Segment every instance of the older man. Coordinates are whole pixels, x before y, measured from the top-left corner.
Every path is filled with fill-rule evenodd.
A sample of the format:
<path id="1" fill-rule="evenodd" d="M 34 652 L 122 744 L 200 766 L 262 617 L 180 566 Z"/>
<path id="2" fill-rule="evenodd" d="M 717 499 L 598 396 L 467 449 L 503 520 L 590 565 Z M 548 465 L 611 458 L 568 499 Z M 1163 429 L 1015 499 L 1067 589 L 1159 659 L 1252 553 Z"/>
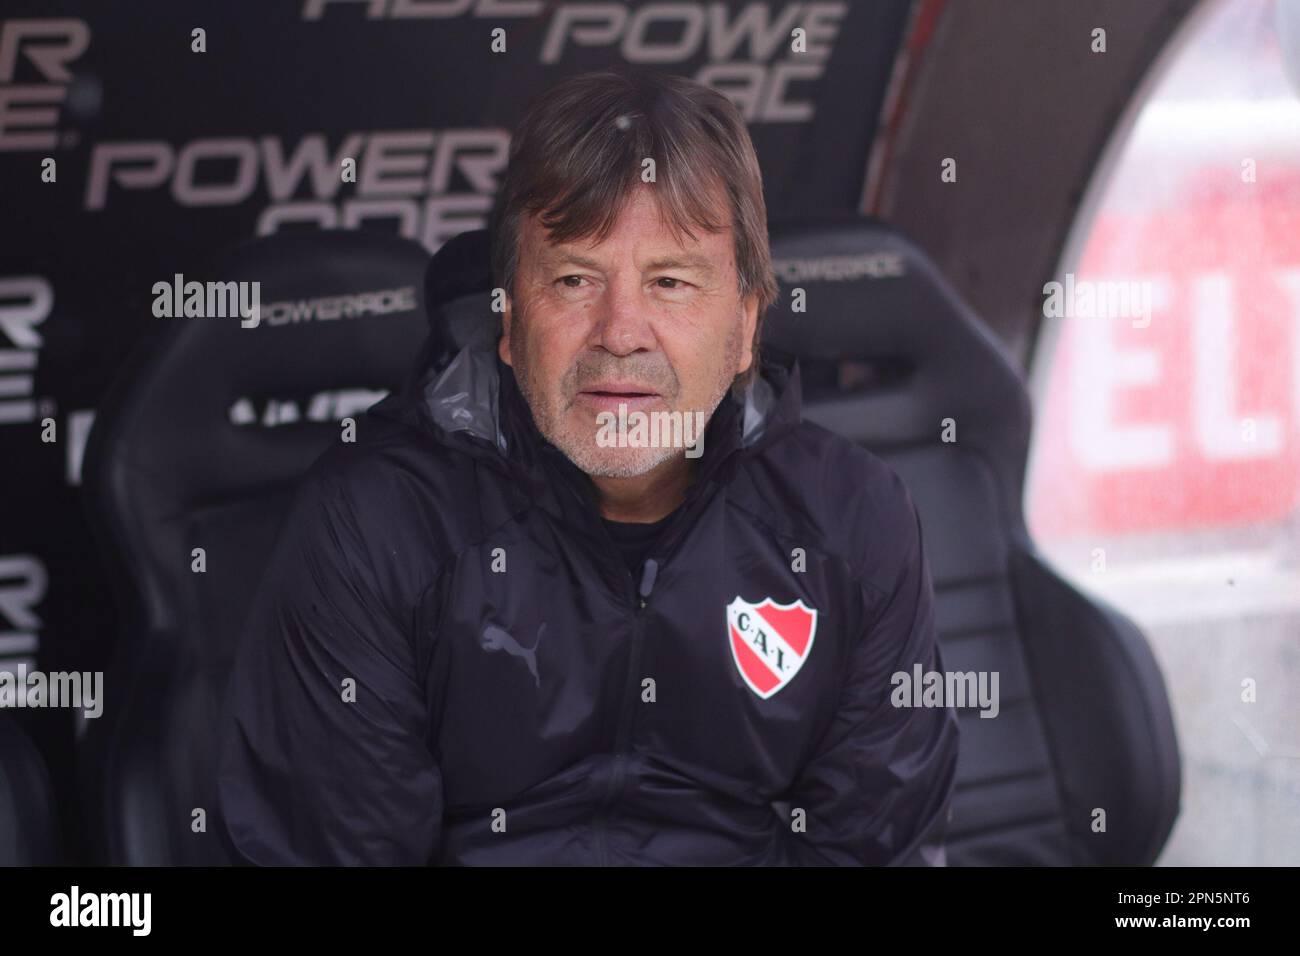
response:
<path id="1" fill-rule="evenodd" d="M 518 128 L 491 221 L 491 264 L 504 328 L 496 351 L 466 348 L 441 367 L 422 369 L 359 423 L 360 441 L 330 449 L 312 468 L 293 502 L 252 610 L 227 700 L 219 779 L 221 831 L 235 859 L 252 863 L 639 864 L 941 864 L 959 737 L 952 708 L 890 701 L 894 674 L 940 670 L 930 584 L 915 507 L 897 475 L 870 453 L 800 418 L 798 365 L 759 346 L 762 315 L 775 298 L 760 170 L 744 123 L 726 97 L 685 79 L 666 75 L 598 73 L 567 79 L 536 100 Z"/>

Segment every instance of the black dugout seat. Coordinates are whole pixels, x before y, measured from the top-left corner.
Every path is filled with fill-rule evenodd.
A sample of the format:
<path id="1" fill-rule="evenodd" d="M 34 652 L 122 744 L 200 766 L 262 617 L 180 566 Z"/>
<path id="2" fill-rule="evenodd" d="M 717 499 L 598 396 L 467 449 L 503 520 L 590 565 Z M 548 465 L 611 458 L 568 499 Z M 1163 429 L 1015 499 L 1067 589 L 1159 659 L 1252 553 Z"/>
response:
<path id="1" fill-rule="evenodd" d="M 772 248 L 783 296 L 767 316 L 765 342 L 800 358 L 805 417 L 861 443 L 890 463 L 906 482 L 919 508 L 936 589 L 938 624 L 945 672 L 998 671 L 1000 712 L 989 719 L 973 707 L 960 710 L 962 736 L 948 848 L 949 865 L 1145 865 L 1154 862 L 1178 814 L 1181 760 L 1161 674 L 1144 637 L 1124 616 L 1081 595 L 1045 565 L 1027 534 L 1021 504 L 1031 411 L 1021 374 L 921 251 L 886 225 L 854 217 L 772 226 Z M 434 312 L 445 356 L 471 341 L 495 341 L 500 329 L 488 304 L 487 235 L 481 230 L 460 235 L 439 249 L 426 283 L 445 304 Z M 806 312 L 790 310 L 795 289 L 804 289 Z M 947 419 L 952 419 L 956 441 L 942 441 Z"/>
<path id="2" fill-rule="evenodd" d="M 883 224 L 848 217 L 772 227 L 772 252 L 783 296 L 768 316 L 767 341 L 800 356 L 806 417 L 854 440 L 883 457 L 906 482 L 920 511 L 937 597 L 937 620 L 945 671 L 999 673 L 1000 712 L 987 719 L 975 707 L 960 710 L 961 743 L 948 849 L 950 865 L 1145 865 L 1155 862 L 1180 807 L 1180 757 L 1162 676 L 1145 639 L 1128 619 L 1084 596 L 1057 576 L 1038 555 L 1023 523 L 1022 500 L 1031 411 L 1021 373 L 920 249 Z M 791 311 L 793 290 L 804 289 L 806 312 Z"/>
<path id="3" fill-rule="evenodd" d="M 945 668 L 950 671 L 999 671 L 1001 713 L 991 720 L 965 710 L 948 858 L 951 864 L 1145 864 L 1154 862 L 1178 812 L 1179 757 L 1163 681 L 1143 637 L 1124 617 L 1081 596 L 1042 563 L 1025 531 L 1021 503 L 1030 411 L 1021 376 L 919 250 L 885 226 L 855 218 L 774 228 L 773 249 L 785 295 L 768 318 L 767 341 L 800 357 L 807 416 L 869 447 L 899 470 L 920 507 L 936 589 Z M 92 797 L 113 863 L 211 862 L 224 857 L 213 834 L 192 833 L 193 810 L 211 807 L 212 725 L 248 598 L 295 480 L 338 433 L 333 421 L 296 421 L 262 399 L 346 387 L 391 388 L 400 382 L 425 332 L 419 308 L 380 319 L 286 323 L 260 341 L 234 323 L 170 320 L 101 406 L 87 451 L 85 479 L 127 614 L 107 695 L 122 701 L 92 727 L 86 770 L 103 795 Z M 219 272 L 221 278 L 260 278 L 265 302 L 419 284 L 425 256 L 419 247 L 349 234 L 259 240 L 239 248 Z M 485 231 L 477 230 L 446 243 L 423 276 L 425 293 L 437 306 L 427 347 L 439 361 L 470 340 L 495 340 Z M 206 547 L 208 571 L 190 572 L 191 547 Z M 807 312 L 788 311 L 793 289 L 806 291 Z M 956 425 L 956 442 L 941 440 L 945 418 Z M 1094 830 L 1098 810 L 1105 811 L 1105 831 Z"/>
<path id="4" fill-rule="evenodd" d="M 34 743 L 23 730 L 14 716 L 0 711 L 0 866 L 40 866 L 61 864 L 61 841 L 52 784 L 43 759 Z"/>
<path id="5" fill-rule="evenodd" d="M 245 614 L 295 484 L 308 467 L 342 433 L 338 420 L 356 415 L 401 383 L 427 334 L 422 285 L 428 252 L 417 243 L 382 234 L 332 230 L 253 239 L 233 247 L 186 280 L 260 282 L 260 323 L 245 329 L 238 318 L 150 318 L 148 331 L 99 407 L 84 461 L 83 480 L 89 514 L 112 580 L 119 621 L 116 656 L 105 682 L 105 714 L 91 723 L 78 753 L 90 833 L 101 836 L 96 857 L 113 864 L 182 865 L 230 862 L 217 835 L 214 798 L 215 724 Z M 194 550 L 202 548 L 205 571 L 197 572 Z"/>

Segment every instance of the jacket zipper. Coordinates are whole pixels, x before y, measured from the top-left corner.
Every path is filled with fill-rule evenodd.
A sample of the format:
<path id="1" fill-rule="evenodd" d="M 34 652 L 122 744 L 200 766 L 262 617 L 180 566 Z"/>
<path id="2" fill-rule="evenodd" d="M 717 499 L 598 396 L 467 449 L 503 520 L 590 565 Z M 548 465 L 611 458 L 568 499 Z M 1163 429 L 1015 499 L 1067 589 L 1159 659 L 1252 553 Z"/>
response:
<path id="1" fill-rule="evenodd" d="M 649 557 L 642 565 L 639 587 L 633 573 L 623 568 L 632 616 L 632 635 L 623 698 L 616 727 L 614 761 L 609 780 L 599 801 L 593 820 L 596 848 L 597 866 L 609 866 L 607 823 L 612 807 L 625 783 L 637 687 L 637 679 L 643 647 L 644 612 L 654 586 L 659 568 L 659 559 Z M 687 493 L 682 512 L 667 530 L 670 540 L 657 542 L 661 548 L 680 539 L 718 487 L 711 474 L 699 474 Z M 616 566 L 623 566 L 623 556 L 599 517 L 599 506 L 589 486 L 579 487 L 567 479 L 569 472 L 561 468 L 562 484 L 572 492 L 589 514 L 597 515 L 594 522 L 605 540 L 607 553 Z M 547 444 L 545 451 L 560 455 L 559 450 Z"/>
<path id="2" fill-rule="evenodd" d="M 609 866 L 608 846 L 605 825 L 611 806 L 623 788 L 626 776 L 627 757 L 629 752 L 636 697 L 638 693 L 638 675 L 642 653 L 644 633 L 644 614 L 657 577 L 658 561 L 649 558 L 643 563 L 640 584 L 630 595 L 632 608 L 632 636 L 623 697 L 616 728 L 614 762 L 611 775 L 596 816 L 596 828 L 598 859 L 600 866 Z M 629 572 L 629 583 L 634 583 Z"/>

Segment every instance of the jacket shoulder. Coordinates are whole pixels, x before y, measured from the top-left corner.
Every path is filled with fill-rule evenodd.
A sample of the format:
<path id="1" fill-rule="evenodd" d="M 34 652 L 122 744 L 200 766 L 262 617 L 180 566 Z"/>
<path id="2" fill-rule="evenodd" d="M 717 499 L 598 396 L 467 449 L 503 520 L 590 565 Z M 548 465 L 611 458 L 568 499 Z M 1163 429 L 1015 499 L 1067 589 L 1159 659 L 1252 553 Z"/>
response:
<path id="1" fill-rule="evenodd" d="M 921 543 L 920 520 L 911 492 L 897 471 L 879 455 L 818 424 L 804 420 L 762 454 L 754 481 L 760 492 L 775 496 L 766 509 L 785 525 L 788 534 L 809 536 L 824 550 L 842 557 L 865 584 L 880 592 L 891 594 L 909 564 L 917 559 Z M 803 505 L 797 512 L 778 505 L 781 495 L 794 495 Z"/>
<path id="2" fill-rule="evenodd" d="M 428 577 L 472 540 L 477 528 L 473 460 L 403 424 L 364 413 L 356 417 L 356 441 L 335 440 L 314 461 L 303 476 L 295 495 L 300 509 L 308 501 L 319 520 L 346 522 L 352 541 L 359 541 L 364 549 L 363 557 L 382 578 L 409 583 L 416 592 L 428 583 Z"/>

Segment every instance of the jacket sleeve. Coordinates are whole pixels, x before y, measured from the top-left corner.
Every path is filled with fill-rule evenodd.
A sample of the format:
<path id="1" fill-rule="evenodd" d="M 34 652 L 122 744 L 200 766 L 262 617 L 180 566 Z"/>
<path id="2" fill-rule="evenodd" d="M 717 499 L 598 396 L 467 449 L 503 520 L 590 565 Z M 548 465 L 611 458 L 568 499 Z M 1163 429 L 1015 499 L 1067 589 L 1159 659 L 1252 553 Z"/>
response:
<path id="1" fill-rule="evenodd" d="M 933 586 L 924 553 L 919 520 L 909 494 L 895 477 L 897 507 L 877 525 L 872 538 L 880 549 L 893 551 L 892 590 L 882 593 L 869 589 L 871 622 L 850 653 L 834 719 L 790 791 L 789 806 L 806 811 L 806 830 L 800 832 L 787 825 L 782 828 L 789 863 L 802 865 L 946 865 L 945 841 L 955 778 L 959 733 L 954 707 L 896 707 L 891 700 L 895 673 L 911 675 L 918 662 L 923 672 L 943 670 L 935 629 Z"/>
<path id="2" fill-rule="evenodd" d="M 442 776 L 429 747 L 425 692 L 417 671 L 412 633 L 413 609 L 394 606 L 394 583 L 377 577 L 354 509 L 335 481 L 309 476 L 294 496 L 250 611 L 222 710 L 218 775 L 218 834 L 238 865 L 423 865 L 433 861 L 440 836 L 443 801 Z"/>

